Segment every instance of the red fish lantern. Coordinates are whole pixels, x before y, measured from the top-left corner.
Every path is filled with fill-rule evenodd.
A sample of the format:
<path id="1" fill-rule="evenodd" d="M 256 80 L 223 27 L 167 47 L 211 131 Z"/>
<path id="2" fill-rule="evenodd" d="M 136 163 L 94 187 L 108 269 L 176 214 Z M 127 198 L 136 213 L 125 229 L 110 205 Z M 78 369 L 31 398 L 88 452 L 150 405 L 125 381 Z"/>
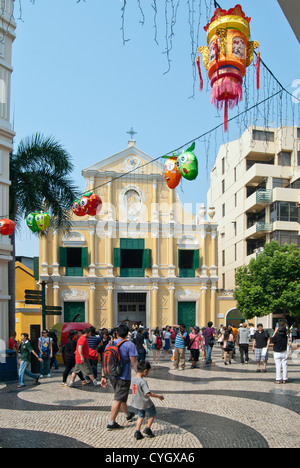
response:
<path id="1" fill-rule="evenodd" d="M 259 43 L 255 41 L 250 41 L 250 24 L 251 18 L 246 17 L 240 5 L 236 5 L 235 7 L 227 11 L 220 8 L 216 9 L 213 17 L 208 25 L 204 28 L 207 33 L 207 38 L 208 46 L 197 49 L 203 56 L 203 62 L 205 67 L 208 71 L 208 75 L 211 82 L 212 91 L 211 96 L 211 101 L 220 111 L 224 106 L 224 121 L 225 131 L 228 131 L 228 108 L 232 109 L 242 100 L 243 94 L 242 85 L 246 72 L 246 68 L 252 63 L 253 59 L 254 50 L 259 47 Z M 258 52 L 257 69 L 257 86 L 259 89 L 259 71 L 260 55 Z M 201 73 L 200 60 L 198 56 L 197 61 L 200 76 L 201 88 L 203 88 L 203 81 Z"/>
<path id="2" fill-rule="evenodd" d="M 177 160 L 178 156 L 175 154 L 174 156 L 170 157 L 167 156 L 163 158 L 167 159 L 167 160 L 164 167 L 164 177 L 166 181 L 168 186 L 170 189 L 174 189 L 178 186 L 180 182 L 182 177 L 177 167 Z"/>
<path id="3" fill-rule="evenodd" d="M 15 231 L 15 224 L 12 220 L 4 218 L 2 219 L 0 219 L 0 234 L 4 236 L 8 236 L 13 234 Z"/>
<path id="4" fill-rule="evenodd" d="M 82 217 L 87 215 L 91 216 L 95 216 L 101 211 L 102 205 L 102 201 L 100 197 L 94 193 L 93 192 L 89 192 L 82 196 L 80 200 L 76 200 L 73 205 L 73 211 L 76 216 Z"/>
<path id="5" fill-rule="evenodd" d="M 81 217 L 87 215 L 87 209 L 86 207 L 82 207 L 80 203 L 80 200 L 76 200 L 73 205 L 73 212 L 76 216 Z"/>
<path id="6" fill-rule="evenodd" d="M 81 208 L 87 210 L 87 214 L 91 216 L 96 216 L 96 214 L 100 212 L 102 207 L 102 201 L 100 197 L 94 193 L 93 192 L 89 192 L 81 198 L 80 203 Z"/>

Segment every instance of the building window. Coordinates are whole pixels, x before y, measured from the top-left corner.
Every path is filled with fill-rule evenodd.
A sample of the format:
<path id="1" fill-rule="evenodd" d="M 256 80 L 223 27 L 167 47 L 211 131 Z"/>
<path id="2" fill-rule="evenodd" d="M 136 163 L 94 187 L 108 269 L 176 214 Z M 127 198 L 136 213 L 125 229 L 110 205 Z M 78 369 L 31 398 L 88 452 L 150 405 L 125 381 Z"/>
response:
<path id="1" fill-rule="evenodd" d="M 253 139 L 254 140 L 259 141 L 270 142 L 274 142 L 274 132 L 258 130 L 254 130 L 253 128 L 253 135 L 252 133 Z"/>
<path id="2" fill-rule="evenodd" d="M 255 225 L 256 223 L 261 222 L 265 222 L 265 210 L 263 210 L 257 213 L 247 213 L 247 229 L 248 229 Z"/>
<path id="3" fill-rule="evenodd" d="M 247 256 L 251 255 L 260 248 L 264 248 L 266 241 L 266 237 L 264 237 L 260 239 L 249 239 L 246 241 L 247 245 Z"/>
<path id="4" fill-rule="evenodd" d="M 237 180 L 237 169 L 235 166 L 234 171 L 234 182 L 238 181 Z"/>
<path id="5" fill-rule="evenodd" d="M 225 173 L 225 158 L 222 158 L 222 175 L 226 174 Z"/>
<path id="6" fill-rule="evenodd" d="M 225 267 L 225 260 L 226 260 L 225 256 L 226 254 L 224 249 L 222 252 L 222 267 Z"/>
<path id="7" fill-rule="evenodd" d="M 234 231 L 234 235 L 236 238 L 237 234 L 237 222 L 235 221 L 233 223 Z"/>
<path id="8" fill-rule="evenodd" d="M 297 203 L 291 202 L 276 202 L 271 205 L 271 222 L 281 221 L 292 222 L 300 222 L 300 210 Z"/>
<path id="9" fill-rule="evenodd" d="M 280 230 L 272 232 L 271 240 L 277 241 L 283 247 L 286 243 L 290 245 L 290 244 L 294 244 L 298 247 L 300 247 L 300 236 L 299 236 L 297 231 L 278 231 Z"/>
<path id="10" fill-rule="evenodd" d="M 120 248 L 114 248 L 114 267 L 120 267 L 120 277 L 145 277 L 145 268 L 152 268 L 152 251 L 149 249 L 144 249 L 144 239 L 120 239 Z"/>
<path id="11" fill-rule="evenodd" d="M 289 183 L 290 183 L 289 179 L 277 178 L 273 178 L 273 189 L 276 188 L 284 188 L 288 187 Z"/>
<path id="12" fill-rule="evenodd" d="M 300 187 L 300 179 L 297 180 L 291 184 L 290 184 L 289 188 L 296 189 L 298 189 L 299 191 Z"/>
<path id="13" fill-rule="evenodd" d="M 283 151 L 278 154 L 278 165 L 285 166 L 291 166 L 291 152 L 290 152 Z"/>
<path id="14" fill-rule="evenodd" d="M 222 183 L 222 194 L 226 193 L 225 192 L 225 180 L 223 180 Z"/>
<path id="15" fill-rule="evenodd" d="M 195 270 L 199 268 L 200 268 L 200 251 L 198 250 L 179 250 L 178 253 L 178 263 L 180 274 L 179 276 L 182 278 L 186 278 L 186 277 L 190 278 L 195 277 Z"/>
<path id="16" fill-rule="evenodd" d="M 222 216 L 225 217 L 226 213 L 225 202 L 222 206 Z"/>
<path id="17" fill-rule="evenodd" d="M 83 268 L 89 267 L 88 252 L 88 248 L 82 248 L 72 247 L 68 248 L 60 247 L 59 250 L 59 263 L 60 267 L 65 267 L 65 276 L 76 276 L 80 277 L 83 276 Z"/>

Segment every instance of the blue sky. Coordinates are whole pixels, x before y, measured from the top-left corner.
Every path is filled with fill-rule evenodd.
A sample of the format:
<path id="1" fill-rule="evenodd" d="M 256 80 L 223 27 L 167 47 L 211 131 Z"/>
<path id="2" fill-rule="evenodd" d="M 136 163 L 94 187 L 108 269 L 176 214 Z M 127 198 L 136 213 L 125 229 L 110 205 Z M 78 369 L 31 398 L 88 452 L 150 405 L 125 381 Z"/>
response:
<path id="1" fill-rule="evenodd" d="M 126 148 L 129 137 L 126 132 L 133 126 L 136 131 L 137 146 L 154 158 L 165 154 L 204 133 L 222 122 L 223 118 L 210 103 L 210 93 L 203 64 L 204 91 L 199 94 L 197 78 L 195 98 L 189 99 L 193 92 L 193 80 L 191 58 L 191 44 L 186 0 L 182 0 L 178 13 L 169 73 L 164 74 L 168 68 L 165 51 L 165 32 L 164 1 L 158 0 L 157 28 L 159 46 L 154 42 L 153 13 L 150 0 L 141 0 L 146 20 L 144 26 L 140 24 L 141 16 L 136 0 L 128 0 L 125 21 L 125 35 L 130 41 L 123 45 L 121 26 L 121 8 L 123 3 L 119 0 L 87 0 L 78 4 L 73 0 L 35 0 L 35 5 L 28 0 L 22 0 L 22 21 L 18 20 L 17 37 L 13 47 L 12 112 L 16 134 L 15 148 L 21 139 L 38 131 L 46 135 L 53 135 L 65 146 L 72 156 L 75 167 L 73 178 L 80 189 L 84 190 L 84 180 L 81 175 L 81 170 Z M 277 1 L 241 0 L 241 4 L 247 16 L 252 16 L 251 29 L 252 39 L 260 42 L 260 51 L 263 59 L 282 84 L 292 92 L 291 82 L 300 78 L 299 53 L 299 44 L 279 6 Z M 203 144 L 196 152 L 200 165 L 200 175 L 195 183 L 185 181 L 178 193 L 184 203 L 206 203 L 206 196 L 209 185 L 209 173 L 218 148 L 225 139 L 220 130 L 217 136 L 211 136 L 206 143 L 211 147 L 208 161 Z M 38 241 L 25 226 L 17 239 L 17 255 L 33 256 L 38 254 Z M 213 5 L 209 0 L 202 0 L 202 21 L 199 45 L 206 45 L 206 34 L 204 28 L 210 12 L 205 5 Z M 239 138 L 240 127 L 232 124 L 226 139 Z M 270 91 L 268 82 L 262 82 L 261 97 L 266 97 Z M 219 4 L 226 9 L 235 6 L 233 1 L 223 0 Z M 229 117 L 236 115 L 237 110 L 232 110 Z M 16 18 L 20 14 L 16 3 Z"/>

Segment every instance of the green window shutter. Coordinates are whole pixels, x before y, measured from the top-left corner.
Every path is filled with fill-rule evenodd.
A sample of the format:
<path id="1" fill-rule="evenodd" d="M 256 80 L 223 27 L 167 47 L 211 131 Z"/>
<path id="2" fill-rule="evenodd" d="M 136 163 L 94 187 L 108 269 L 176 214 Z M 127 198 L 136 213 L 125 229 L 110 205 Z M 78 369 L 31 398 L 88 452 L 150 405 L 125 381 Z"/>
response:
<path id="1" fill-rule="evenodd" d="M 88 267 L 89 266 L 89 262 L 88 249 L 87 247 L 83 247 L 81 253 L 81 267 L 84 268 Z"/>
<path id="2" fill-rule="evenodd" d="M 178 250 L 178 267 L 181 268 L 181 250 Z"/>
<path id="3" fill-rule="evenodd" d="M 144 250 L 144 246 L 145 242 L 144 239 L 127 239 L 121 238 L 120 241 L 120 247 L 121 249 L 132 250 Z"/>
<path id="4" fill-rule="evenodd" d="M 114 267 L 121 267 L 121 249 L 117 248 L 114 248 Z"/>
<path id="5" fill-rule="evenodd" d="M 142 268 L 144 269 L 147 268 L 152 268 L 152 250 L 150 249 L 145 249 L 143 252 Z"/>
<path id="6" fill-rule="evenodd" d="M 199 269 L 200 267 L 200 252 L 199 250 L 195 250 L 194 255 L 193 264 L 193 268 L 195 269 Z"/>
<path id="7" fill-rule="evenodd" d="M 59 247 L 59 263 L 60 267 L 67 267 L 67 249 L 63 247 Z"/>
<path id="8" fill-rule="evenodd" d="M 39 281 L 39 257 L 34 257 L 34 277 L 36 281 Z"/>

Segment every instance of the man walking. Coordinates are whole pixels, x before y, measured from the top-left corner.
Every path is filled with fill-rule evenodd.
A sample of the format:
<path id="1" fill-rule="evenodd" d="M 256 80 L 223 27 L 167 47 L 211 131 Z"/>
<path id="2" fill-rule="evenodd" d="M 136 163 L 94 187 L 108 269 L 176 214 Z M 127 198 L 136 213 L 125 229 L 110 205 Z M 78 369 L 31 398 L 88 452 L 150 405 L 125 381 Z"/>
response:
<path id="1" fill-rule="evenodd" d="M 249 360 L 249 347 L 250 331 L 247 327 L 247 323 L 243 323 L 238 332 L 239 347 L 240 353 L 241 363 L 244 364 L 244 363 L 248 364 Z"/>
<path id="2" fill-rule="evenodd" d="M 121 374 L 114 378 L 110 379 L 114 389 L 114 401 L 111 408 L 111 414 L 109 423 L 107 427 L 109 431 L 125 428 L 116 422 L 117 417 L 121 409 L 126 415 L 127 421 L 131 421 L 134 417 L 134 413 L 128 412 L 127 402 L 131 383 L 131 366 L 137 373 L 137 366 L 138 362 L 137 357 L 138 355 L 136 347 L 134 343 L 127 340 L 129 330 L 128 326 L 121 324 L 117 329 L 116 333 L 117 339 L 112 343 L 116 345 L 122 341 L 124 341 L 119 347 L 119 352 L 122 364 L 123 365 Z M 104 374 L 104 369 L 102 369 L 102 375 L 101 384 L 103 388 L 107 388 L 107 380 Z"/>
<path id="3" fill-rule="evenodd" d="M 182 325 L 174 325 L 173 328 L 175 328 L 177 332 L 175 342 L 174 364 L 174 366 L 173 370 L 179 370 L 179 362 L 181 365 L 181 370 L 185 370 L 186 363 L 185 354 L 186 342 L 187 332 L 185 328 L 185 324 L 180 324 Z"/>
<path id="4" fill-rule="evenodd" d="M 24 379 L 24 375 L 25 375 L 33 379 L 38 386 L 39 383 L 39 376 L 27 371 L 27 367 L 29 364 L 31 353 L 42 363 L 43 359 L 39 357 L 35 351 L 34 351 L 32 346 L 28 338 L 28 334 L 24 333 L 21 336 L 21 341 L 20 350 L 21 356 L 19 372 L 19 383 L 18 388 L 26 387 Z"/>
<path id="5" fill-rule="evenodd" d="M 89 348 L 88 344 L 87 339 L 91 334 L 90 328 L 85 328 L 83 332 L 77 343 L 75 358 L 75 367 L 72 374 L 70 384 L 69 382 L 69 387 L 73 387 L 75 382 L 76 376 L 78 374 L 81 372 L 84 376 L 88 376 L 92 382 L 95 387 L 101 384 L 93 377 L 92 370 L 89 359 Z"/>
<path id="6" fill-rule="evenodd" d="M 204 332 L 203 331 L 204 341 L 203 345 L 204 344 L 206 352 L 206 364 L 211 364 L 212 362 L 211 355 L 212 357 L 212 351 L 215 341 L 215 330 L 211 327 L 213 326 L 213 322 L 208 322 L 208 326 Z"/>
<path id="7" fill-rule="evenodd" d="M 269 347 L 271 339 L 268 330 L 264 330 L 263 324 L 258 324 L 256 333 L 254 335 L 253 340 L 253 352 L 255 352 L 255 360 L 257 364 L 257 372 L 261 372 L 260 371 L 261 362 L 263 362 L 264 366 L 263 372 L 267 372 L 268 352 Z"/>

